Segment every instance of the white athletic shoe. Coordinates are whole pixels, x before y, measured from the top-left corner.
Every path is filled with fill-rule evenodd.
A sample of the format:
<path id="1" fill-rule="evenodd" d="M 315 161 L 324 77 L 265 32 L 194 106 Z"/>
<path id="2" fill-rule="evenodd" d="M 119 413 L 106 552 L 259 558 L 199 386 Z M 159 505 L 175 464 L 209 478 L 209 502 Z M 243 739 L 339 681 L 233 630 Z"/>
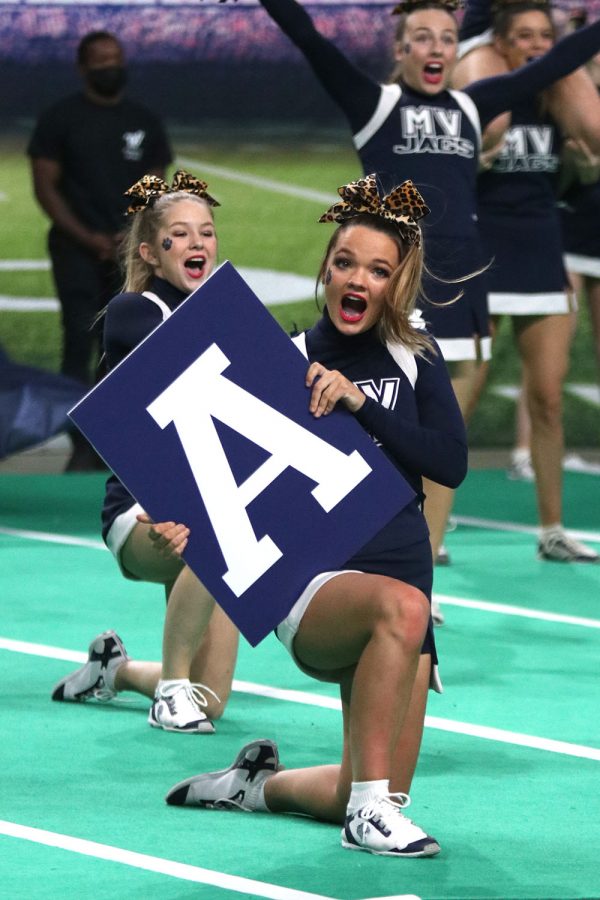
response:
<path id="1" fill-rule="evenodd" d="M 408 857 L 432 856 L 440 852 L 440 847 L 436 840 L 429 836 L 401 812 L 411 803 L 407 794 L 395 793 L 370 802 L 355 812 L 347 815 L 341 835 L 343 848 L 355 850 L 364 850 L 373 854 Z"/>
<path id="2" fill-rule="evenodd" d="M 170 805 L 185 805 L 214 809 L 255 811 L 257 798 L 263 783 L 280 768 L 278 750 L 274 742 L 264 739 L 259 739 L 248 744 L 242 748 L 231 766 L 225 770 L 193 776 L 173 786 L 166 795 L 165 800 Z"/>
<path id="3" fill-rule="evenodd" d="M 513 451 L 511 455 L 511 461 L 509 466 L 506 471 L 507 479 L 512 480 L 530 482 L 535 482 L 535 475 L 530 454 L 526 451 Z"/>
<path id="4" fill-rule="evenodd" d="M 578 541 L 570 537 L 561 529 L 557 529 L 548 534 L 542 535 L 538 544 L 538 558 L 551 561 L 568 562 L 578 562 L 597 563 L 600 558 L 597 552 Z"/>
<path id="5" fill-rule="evenodd" d="M 438 566 L 449 566 L 451 563 L 451 559 L 448 551 L 445 545 L 443 543 L 439 548 L 435 563 Z"/>
<path id="6" fill-rule="evenodd" d="M 123 643 L 114 631 L 108 630 L 99 635 L 91 642 L 88 652 L 88 661 L 80 668 L 57 683 L 53 689 L 51 696 L 53 701 L 68 701 L 83 702 L 89 699 L 95 699 L 101 702 L 112 700 L 118 693 L 114 688 L 114 678 L 118 667 L 128 659 Z"/>
<path id="7" fill-rule="evenodd" d="M 160 681 L 157 687 L 153 703 L 149 712 L 148 721 L 151 726 L 169 731 L 188 733 L 211 733 L 215 731 L 214 726 L 203 710 L 208 704 L 206 698 L 201 689 L 211 691 L 203 685 L 192 684 L 188 679 Z"/>
<path id="8" fill-rule="evenodd" d="M 438 600 L 432 598 L 431 605 L 431 613 L 434 626 L 439 626 L 443 625 L 445 621 L 445 617 Z"/>

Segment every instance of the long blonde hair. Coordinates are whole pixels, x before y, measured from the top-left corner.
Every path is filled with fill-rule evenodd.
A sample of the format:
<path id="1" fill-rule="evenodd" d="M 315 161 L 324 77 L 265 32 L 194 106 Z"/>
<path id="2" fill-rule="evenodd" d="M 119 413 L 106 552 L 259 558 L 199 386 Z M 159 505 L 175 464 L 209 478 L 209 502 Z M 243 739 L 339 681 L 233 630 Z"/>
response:
<path id="1" fill-rule="evenodd" d="M 387 235 L 395 242 L 399 252 L 400 262 L 390 277 L 387 287 L 382 315 L 378 325 L 382 341 L 398 342 L 418 355 L 423 356 L 427 353 L 436 353 L 435 348 L 429 336 L 411 322 L 411 317 L 415 310 L 416 300 L 420 292 L 424 266 L 424 254 L 422 245 L 409 244 L 403 240 L 394 224 L 380 217 L 369 214 L 360 214 L 351 218 L 339 225 L 329 240 L 317 277 L 317 288 L 324 281 L 329 258 L 343 235 L 353 227 L 363 226 Z"/>
<path id="2" fill-rule="evenodd" d="M 154 268 L 141 257 L 139 250 L 140 245 L 145 242 L 154 247 L 165 214 L 173 205 L 183 200 L 195 202 L 208 209 L 211 219 L 214 219 L 211 207 L 205 200 L 191 193 L 183 191 L 165 193 L 157 198 L 152 204 L 133 214 L 131 224 L 121 246 L 122 263 L 125 276 L 123 291 L 140 293 L 148 288 L 154 275 Z"/>

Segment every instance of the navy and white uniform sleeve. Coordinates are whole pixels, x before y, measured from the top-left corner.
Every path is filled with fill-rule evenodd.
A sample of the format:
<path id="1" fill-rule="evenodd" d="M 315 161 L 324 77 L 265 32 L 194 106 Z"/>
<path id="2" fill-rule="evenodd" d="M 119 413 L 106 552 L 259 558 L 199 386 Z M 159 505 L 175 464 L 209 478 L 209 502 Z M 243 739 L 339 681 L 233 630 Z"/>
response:
<path id="1" fill-rule="evenodd" d="M 477 81 L 463 89 L 471 98 L 478 108 L 482 128 L 498 115 L 511 109 L 517 104 L 532 97 L 558 80 L 569 74 L 582 65 L 600 50 L 600 20 L 563 38 L 549 51 L 541 57 L 509 73 Z"/>
<path id="2" fill-rule="evenodd" d="M 269 15 L 304 55 L 322 85 L 345 114 L 354 133 L 360 131 L 372 115 L 379 101 L 381 86 L 355 66 L 336 46 L 317 31 L 309 15 L 295 0 L 260 0 L 261 4 Z"/>
<path id="3" fill-rule="evenodd" d="M 368 396 L 362 408 L 354 415 L 360 424 L 377 438 L 403 470 L 420 474 L 447 487 L 456 488 L 466 476 L 468 458 L 466 433 L 463 418 L 450 383 L 442 355 L 417 357 L 418 376 L 415 385 L 415 396 L 419 420 L 415 422 L 406 418 L 401 405 L 390 410 Z"/>
<path id="4" fill-rule="evenodd" d="M 490 0 L 470 0 L 466 3 L 464 15 L 459 30 L 459 38 L 461 42 L 470 40 L 480 36 L 485 33 L 491 28 L 492 22 L 491 4 Z"/>
<path id="5" fill-rule="evenodd" d="M 124 293 L 118 295 L 110 301 L 106 313 L 104 327 L 104 347 L 106 355 L 107 366 L 109 370 L 113 368 L 120 362 L 156 327 L 163 321 L 163 316 L 159 307 L 142 295 L 137 293 Z"/>

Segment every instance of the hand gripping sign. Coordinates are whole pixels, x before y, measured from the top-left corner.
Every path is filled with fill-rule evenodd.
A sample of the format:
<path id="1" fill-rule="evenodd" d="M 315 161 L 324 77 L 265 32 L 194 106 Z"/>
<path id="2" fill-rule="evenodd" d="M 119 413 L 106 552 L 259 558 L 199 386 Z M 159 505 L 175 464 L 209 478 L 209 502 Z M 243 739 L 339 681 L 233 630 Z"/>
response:
<path id="1" fill-rule="evenodd" d="M 184 559 L 253 646 L 263 639 L 287 614 L 309 580 L 320 572 L 339 568 L 414 497 L 412 490 L 350 413 L 338 408 L 328 417 L 316 419 L 308 412 L 310 391 L 305 385 L 307 361 L 229 262 L 224 264 L 72 409 L 71 418 L 153 520 L 182 522 L 191 529 Z"/>

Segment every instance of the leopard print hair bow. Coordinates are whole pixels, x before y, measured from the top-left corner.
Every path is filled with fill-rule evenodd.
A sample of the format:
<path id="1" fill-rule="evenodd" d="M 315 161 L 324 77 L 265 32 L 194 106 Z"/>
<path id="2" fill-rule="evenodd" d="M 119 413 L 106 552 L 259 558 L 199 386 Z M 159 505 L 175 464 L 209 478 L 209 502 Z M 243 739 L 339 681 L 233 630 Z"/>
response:
<path id="1" fill-rule="evenodd" d="M 337 189 L 342 201 L 333 205 L 320 217 L 319 222 L 336 222 L 341 223 L 360 214 L 368 214 L 382 218 L 395 224 L 402 238 L 409 244 L 421 245 L 421 230 L 417 221 L 428 214 L 429 210 L 423 198 L 411 180 L 406 180 L 381 199 L 378 189 L 376 176 L 372 174 Z"/>
<path id="2" fill-rule="evenodd" d="M 438 6 L 443 8 L 450 12 L 454 12 L 460 9 L 464 6 L 464 0 L 436 0 L 405 0 L 395 6 L 391 14 L 394 15 L 408 14 L 418 9 L 431 6 L 435 7 Z"/>
<path id="3" fill-rule="evenodd" d="M 209 206 L 221 206 L 218 202 L 207 193 L 207 183 L 182 170 L 178 170 L 174 175 L 172 182 L 170 186 L 162 179 L 153 175 L 145 175 L 125 192 L 125 196 L 130 197 L 130 202 L 126 211 L 126 215 L 135 213 L 149 206 L 161 195 L 174 192 L 186 192 L 197 196 L 204 200 Z"/>

